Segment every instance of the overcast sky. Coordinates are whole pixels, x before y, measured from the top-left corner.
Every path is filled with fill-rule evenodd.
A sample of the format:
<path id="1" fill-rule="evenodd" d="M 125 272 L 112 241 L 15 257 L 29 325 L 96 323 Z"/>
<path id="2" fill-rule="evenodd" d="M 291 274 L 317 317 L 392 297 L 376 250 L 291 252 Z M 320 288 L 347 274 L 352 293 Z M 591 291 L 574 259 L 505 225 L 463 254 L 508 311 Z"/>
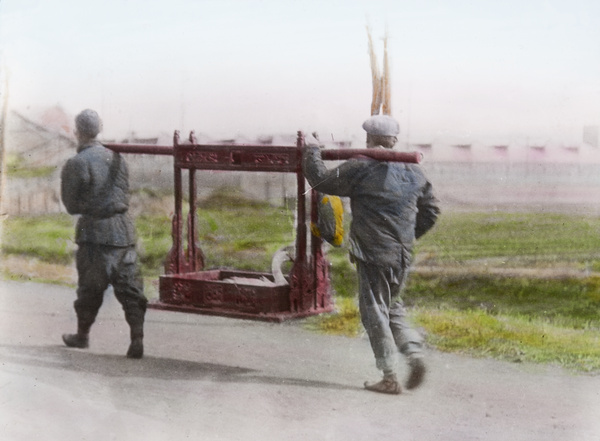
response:
<path id="1" fill-rule="evenodd" d="M 142 135 L 193 129 L 214 136 L 270 134 L 314 130 L 337 139 L 363 135 L 360 126 L 370 112 L 371 82 L 366 26 L 370 22 L 381 64 L 383 52 L 382 38 L 387 28 L 389 34 L 393 114 L 401 123 L 402 139 L 420 142 L 451 138 L 494 140 L 521 137 L 579 143 L 584 124 L 600 124 L 600 2 L 596 0 L 506 0 L 500 1 L 430 0 L 306 0 L 302 1 L 270 0 L 102 0 L 0 0 L 2 60 L 9 73 L 9 106 L 26 113 L 59 103 L 71 116 L 87 107 L 99 110 L 105 122 L 105 136 L 121 136 L 131 129 Z"/>

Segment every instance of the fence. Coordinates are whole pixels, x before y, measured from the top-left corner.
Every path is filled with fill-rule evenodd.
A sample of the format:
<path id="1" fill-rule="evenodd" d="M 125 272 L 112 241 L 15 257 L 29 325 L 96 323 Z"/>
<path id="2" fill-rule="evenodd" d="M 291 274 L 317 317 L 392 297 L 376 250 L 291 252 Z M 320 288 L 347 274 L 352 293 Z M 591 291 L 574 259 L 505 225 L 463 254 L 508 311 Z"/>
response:
<path id="1" fill-rule="evenodd" d="M 494 163 L 425 163 L 424 167 L 442 204 L 449 206 L 516 205 L 576 205 L 593 211 L 600 200 L 600 164 L 554 164 L 516 163 L 512 164 Z M 226 187 L 238 188 L 251 199 L 267 201 L 275 205 L 285 205 L 288 199 L 295 197 L 295 177 L 289 174 L 280 173 L 208 171 L 197 171 L 198 197 L 207 197 L 215 188 Z M 66 212 L 60 200 L 60 171 L 48 177 L 23 179 L 7 178 L 3 198 L 3 211 L 10 215 L 35 215 Z M 171 194 L 173 190 L 173 158 L 147 155 L 125 156 L 129 166 L 131 190 L 149 189 L 162 194 Z"/>
<path id="2" fill-rule="evenodd" d="M 231 173 L 219 171 L 197 171 L 198 193 L 200 198 L 208 196 L 217 188 L 230 187 L 241 189 L 246 196 L 252 199 L 267 201 L 275 205 L 285 205 L 287 199 L 295 197 L 296 176 L 284 173 L 241 172 Z M 62 213 L 66 211 L 60 199 L 60 170 L 50 176 L 39 178 L 6 178 L 3 194 L 2 208 L 5 213 L 12 216 Z M 143 189 L 149 189 L 160 194 L 171 194 L 173 190 L 173 166 L 171 158 L 155 157 L 148 155 L 137 155 L 135 156 L 125 156 L 128 163 L 130 175 L 130 187 L 133 192 Z"/>

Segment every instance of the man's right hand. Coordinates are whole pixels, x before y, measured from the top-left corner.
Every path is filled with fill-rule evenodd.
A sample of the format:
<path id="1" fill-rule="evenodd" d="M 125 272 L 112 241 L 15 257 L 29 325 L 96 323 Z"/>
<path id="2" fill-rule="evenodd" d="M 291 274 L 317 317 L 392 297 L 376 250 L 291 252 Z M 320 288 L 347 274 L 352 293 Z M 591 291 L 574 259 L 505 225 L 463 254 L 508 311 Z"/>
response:
<path id="1" fill-rule="evenodd" d="M 309 136 L 305 137 L 304 143 L 305 147 L 316 148 L 322 148 L 323 146 L 321 142 L 320 142 L 318 138 L 318 133 L 314 132 Z"/>

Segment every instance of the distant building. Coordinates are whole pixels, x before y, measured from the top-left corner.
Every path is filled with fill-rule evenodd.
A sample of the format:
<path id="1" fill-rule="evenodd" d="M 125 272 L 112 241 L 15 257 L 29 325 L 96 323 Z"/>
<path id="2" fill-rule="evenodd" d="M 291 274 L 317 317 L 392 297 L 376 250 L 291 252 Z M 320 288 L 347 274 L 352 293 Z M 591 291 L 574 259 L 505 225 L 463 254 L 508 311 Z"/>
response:
<path id="1" fill-rule="evenodd" d="M 588 202 L 592 190 L 600 193 L 600 167 L 599 126 L 585 126 L 583 142 L 565 144 L 542 140 L 501 138 L 486 142 L 465 138 L 439 140 L 426 138 L 410 144 L 399 143 L 398 150 L 417 151 L 423 154 L 422 163 L 442 200 L 456 204 L 502 204 L 512 202 L 527 204 Z M 72 119 L 59 106 L 45 110 L 35 120 L 15 111 L 8 113 L 5 131 L 5 153 L 13 158 L 17 158 L 21 167 L 40 168 L 46 174 L 26 178 L 16 174 L 8 175 L 1 210 L 11 215 L 65 212 L 60 197 L 60 171 L 66 160 L 76 153 L 76 144 L 72 129 Z M 295 196 L 296 177 L 290 173 L 238 172 L 203 170 L 197 173 L 198 197 L 208 196 L 217 188 L 225 186 L 241 188 L 249 197 L 279 203 Z M 124 155 L 129 166 L 131 190 L 150 189 L 168 192 L 173 190 L 173 160 L 170 156 L 144 155 Z M 214 139 L 203 133 L 196 133 L 194 143 L 215 145 L 230 143 L 250 145 L 296 146 L 296 133 L 266 135 L 250 138 L 241 135 L 227 139 Z M 147 134 L 132 132 L 121 138 L 103 141 L 134 144 L 172 145 L 173 135 L 169 133 Z M 352 148 L 352 141 L 324 140 L 326 148 Z M 188 137 L 182 134 L 181 143 L 190 143 Z"/>
<path id="2" fill-rule="evenodd" d="M 68 135 L 63 124 L 56 128 L 53 123 L 45 124 L 35 122 L 16 111 L 11 111 L 8 116 L 6 126 L 5 151 L 6 155 L 16 155 L 29 166 L 33 167 L 50 166 L 60 166 L 76 152 L 76 143 L 74 137 Z"/>
<path id="3" fill-rule="evenodd" d="M 58 106 L 47 110 L 40 116 L 40 122 L 36 122 L 16 111 L 9 112 L 6 121 L 4 144 L 6 164 L 3 170 L 8 174 L 5 178 L 1 203 L 3 212 L 10 215 L 54 213 L 64 211 L 60 201 L 60 170 L 67 159 L 75 154 L 77 145 L 73 136 L 68 117 Z M 22 175 L 23 170 L 30 172 Z"/>

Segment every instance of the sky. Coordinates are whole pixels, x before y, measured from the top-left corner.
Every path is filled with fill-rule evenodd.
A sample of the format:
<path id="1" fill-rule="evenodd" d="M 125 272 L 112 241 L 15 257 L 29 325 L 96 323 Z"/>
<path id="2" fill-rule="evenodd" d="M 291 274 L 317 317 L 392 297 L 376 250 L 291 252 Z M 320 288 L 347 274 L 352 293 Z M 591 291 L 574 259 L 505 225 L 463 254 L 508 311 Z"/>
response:
<path id="1" fill-rule="evenodd" d="M 383 57 L 383 36 L 387 31 L 392 85 L 392 114 L 401 124 L 401 140 L 408 142 L 431 142 L 454 139 L 491 142 L 531 139 L 569 144 L 581 142 L 583 125 L 600 125 L 600 3 L 596 0 L 493 0 L 318 0 L 291 1 L 285 0 L 114 0 L 92 1 L 70 0 L 0 0 L 0 53 L 10 108 L 29 114 L 59 104 L 71 117 L 86 107 L 98 110 L 104 121 L 104 137 L 121 137 L 132 130 L 141 136 L 192 130 L 215 137 L 245 135 L 294 134 L 300 129 L 336 139 L 365 138 L 360 124 L 369 116 L 372 90 L 366 24 L 371 27 L 380 65 Z"/>

